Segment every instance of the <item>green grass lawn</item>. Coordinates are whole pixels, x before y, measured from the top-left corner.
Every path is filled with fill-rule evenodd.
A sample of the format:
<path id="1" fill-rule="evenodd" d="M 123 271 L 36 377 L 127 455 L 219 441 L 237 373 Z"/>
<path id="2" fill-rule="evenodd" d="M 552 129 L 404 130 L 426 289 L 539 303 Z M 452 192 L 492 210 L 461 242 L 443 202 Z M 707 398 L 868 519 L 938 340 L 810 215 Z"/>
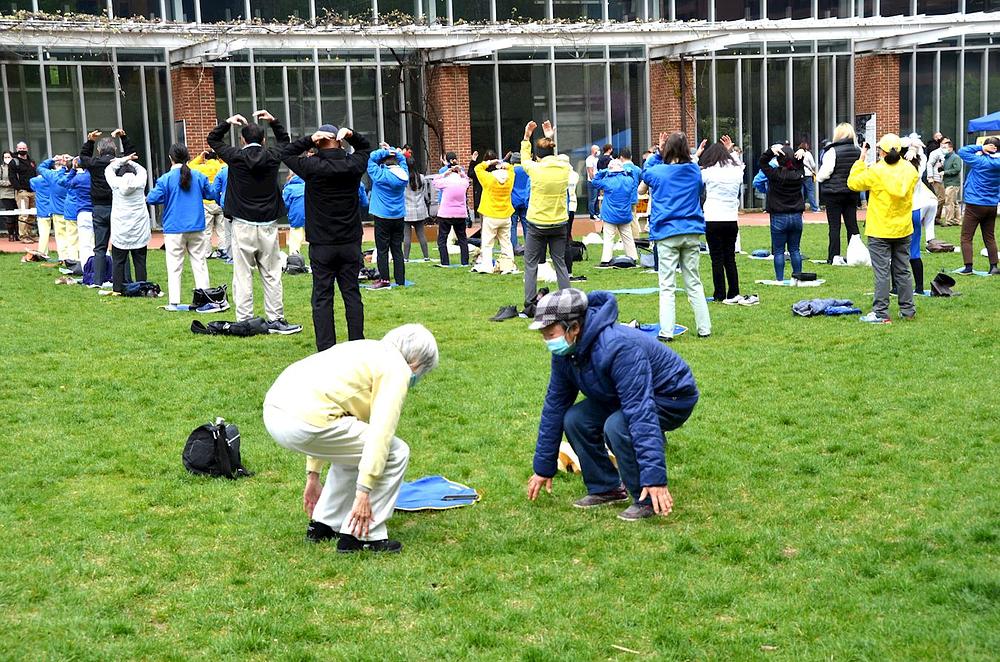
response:
<path id="1" fill-rule="evenodd" d="M 484 498 L 472 508 L 394 517 L 389 531 L 406 545 L 401 556 L 337 556 L 332 546 L 305 544 L 301 498 L 305 460 L 275 445 L 260 422 L 263 395 L 285 366 L 313 351 L 309 276 L 285 277 L 286 317 L 307 327 L 299 336 L 240 339 L 197 337 L 188 331 L 192 316 L 156 310 L 164 301 L 113 299 L 79 287 L 54 286 L 55 272 L 3 255 L 0 259 L 0 363 L 4 380 L 3 451 L 0 457 L 0 659 L 572 659 L 995 660 L 1000 649 L 1000 443 L 997 330 L 1000 278 L 964 277 L 956 299 L 917 299 L 917 321 L 872 327 L 851 318 L 793 318 L 789 306 L 800 298 L 845 297 L 870 310 L 871 270 L 815 266 L 827 284 L 815 290 L 753 286 L 753 279 L 773 278 L 772 264 L 738 257 L 744 292 L 759 292 L 763 304 L 754 308 L 712 306 L 713 336 L 706 341 L 687 334 L 671 345 L 691 364 L 703 395 L 691 420 L 668 438 L 667 460 L 675 506 L 671 516 L 629 525 L 616 519 L 614 508 L 583 512 L 570 505 L 584 491 L 579 476 L 558 475 L 553 492 L 532 504 L 524 498 L 550 357 L 524 320 L 488 323 L 500 305 L 520 303 L 522 281 L 409 264 L 412 289 L 364 293 L 370 338 L 404 322 L 421 321 L 437 335 L 442 362 L 409 396 L 398 433 L 413 449 L 408 478 L 437 473 L 478 488 Z M 192 427 L 220 415 L 241 425 L 245 463 L 257 476 L 236 482 L 191 477 L 181 467 L 180 452 Z M 586 267 L 587 289 L 653 286 L 656 276 Z M 656 322 L 657 296 L 621 297 L 621 318 Z M 807 226 L 803 246 L 808 257 L 825 257 L 826 226 Z M 958 254 L 925 256 L 928 280 L 940 269 L 961 266 Z M 766 227 L 743 230 L 745 250 L 768 245 Z M 153 251 L 150 278 L 166 285 L 163 252 Z M 680 298 L 677 321 L 693 328 L 691 308 Z M 227 282 L 231 267 L 212 261 L 213 280 Z M 939 232 L 957 245 L 957 228 Z M 338 333 L 346 336 L 338 297 Z"/>

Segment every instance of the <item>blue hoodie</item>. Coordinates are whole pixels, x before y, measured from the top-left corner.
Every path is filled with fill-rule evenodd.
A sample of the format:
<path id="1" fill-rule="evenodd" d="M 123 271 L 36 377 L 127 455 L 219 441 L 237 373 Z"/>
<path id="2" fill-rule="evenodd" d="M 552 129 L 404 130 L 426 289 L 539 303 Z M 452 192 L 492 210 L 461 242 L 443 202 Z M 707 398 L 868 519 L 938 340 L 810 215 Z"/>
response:
<path id="1" fill-rule="evenodd" d="M 681 407 L 693 407 L 699 395 L 693 374 L 687 364 L 673 351 L 647 333 L 618 323 L 618 304 L 611 292 L 595 291 L 588 294 L 589 305 L 582 331 L 573 354 L 566 356 L 552 355 L 550 380 L 543 407 L 533 465 L 535 474 L 549 478 L 556 473 L 559 446 L 563 436 L 563 419 L 580 392 L 610 410 L 623 412 L 638 459 L 641 486 L 666 485 L 667 479 L 663 434 L 657 413 L 661 408 L 676 411 Z"/>
<path id="2" fill-rule="evenodd" d="M 967 145 L 958 150 L 958 156 L 968 165 L 963 193 L 965 203 L 984 206 L 997 206 L 1000 201 L 1000 156 L 991 156 L 982 152 L 982 147 L 977 145 Z"/>
<path id="3" fill-rule="evenodd" d="M 600 213 L 601 219 L 608 223 L 619 225 L 631 223 L 633 198 L 637 199 L 637 191 L 641 174 L 638 168 L 617 172 L 612 172 L 608 169 L 597 171 L 591 183 L 596 189 L 605 191 Z"/>
<path id="4" fill-rule="evenodd" d="M 642 181 L 646 183 L 650 190 L 650 209 L 649 238 L 654 241 L 680 235 L 701 234 L 705 233 L 705 222 L 700 200 L 702 181 L 700 166 L 693 162 L 670 164 L 664 164 L 658 151 L 647 159 L 642 172 Z"/>
<path id="5" fill-rule="evenodd" d="M 85 170 L 80 173 L 77 169 L 72 169 L 63 174 L 60 178 L 61 183 L 66 187 L 68 192 L 65 199 L 64 218 L 68 221 L 76 222 L 80 212 L 92 212 L 92 205 L 90 193 L 91 179 L 89 171 Z"/>
<path id="6" fill-rule="evenodd" d="M 29 180 L 30 188 L 35 194 L 35 199 L 36 217 L 45 218 L 51 217 L 52 213 L 52 205 L 50 197 L 50 186 L 47 180 L 41 175 L 37 175 Z"/>
<path id="7" fill-rule="evenodd" d="M 287 181 L 282 191 L 282 195 L 287 211 L 287 216 L 290 228 L 302 228 L 305 224 L 305 210 L 304 206 L 305 182 L 297 174 Z"/>
<path id="8" fill-rule="evenodd" d="M 368 174 L 372 182 L 372 189 L 370 195 L 369 211 L 374 216 L 388 219 L 405 218 L 405 189 L 408 182 L 408 168 L 405 157 L 400 150 L 393 151 L 382 149 L 371 152 L 367 169 Z M 382 165 L 381 161 L 394 154 L 397 156 L 398 164 L 407 177 L 402 179 L 391 172 L 387 166 Z"/>
<path id="9" fill-rule="evenodd" d="M 523 167 L 519 164 L 514 166 L 514 185 L 511 195 L 511 202 L 515 209 L 520 208 L 526 209 L 529 205 L 530 195 L 530 178 Z"/>
<path id="10" fill-rule="evenodd" d="M 368 208 L 370 205 L 370 201 L 368 193 L 363 183 L 359 183 L 359 202 L 362 207 Z"/>
<path id="11" fill-rule="evenodd" d="M 68 192 L 65 184 L 60 182 L 60 179 L 66 172 L 65 168 L 61 167 L 57 169 L 53 169 L 54 162 L 53 159 L 47 159 L 40 164 L 38 168 L 38 175 L 44 178 L 49 186 L 49 196 L 52 215 L 64 215 L 65 209 L 65 199 Z"/>
<path id="12" fill-rule="evenodd" d="M 216 175 L 216 176 L 212 184 L 212 194 L 211 199 L 214 199 L 219 206 L 224 207 L 225 203 L 228 174 L 228 166 L 223 166 Z"/>
<path id="13" fill-rule="evenodd" d="M 146 199 L 148 205 L 165 205 L 161 221 L 163 234 L 176 234 L 205 231 L 205 220 L 203 199 L 212 199 L 212 187 L 207 177 L 196 170 L 191 170 L 191 181 L 187 192 L 180 186 L 181 168 L 173 167 L 159 178 Z"/>

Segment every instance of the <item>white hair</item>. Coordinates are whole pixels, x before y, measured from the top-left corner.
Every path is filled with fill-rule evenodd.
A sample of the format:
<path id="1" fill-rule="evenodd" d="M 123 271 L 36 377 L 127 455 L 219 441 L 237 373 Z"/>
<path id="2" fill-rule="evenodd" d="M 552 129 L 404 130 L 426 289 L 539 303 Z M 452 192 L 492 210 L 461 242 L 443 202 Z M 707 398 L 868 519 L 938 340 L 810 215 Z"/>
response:
<path id="1" fill-rule="evenodd" d="M 382 341 L 396 348 L 402 355 L 408 364 L 419 366 L 415 373 L 419 378 L 437 367 L 439 360 L 439 353 L 436 341 L 432 333 L 425 326 L 418 324 L 407 324 L 391 330 L 383 337 Z"/>

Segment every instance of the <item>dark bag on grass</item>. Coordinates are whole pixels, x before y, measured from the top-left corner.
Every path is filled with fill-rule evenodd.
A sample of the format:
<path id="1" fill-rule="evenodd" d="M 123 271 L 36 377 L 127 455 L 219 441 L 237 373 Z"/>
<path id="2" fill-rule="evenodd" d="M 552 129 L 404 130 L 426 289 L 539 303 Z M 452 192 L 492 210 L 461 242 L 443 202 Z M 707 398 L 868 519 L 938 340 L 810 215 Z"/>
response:
<path id="1" fill-rule="evenodd" d="M 288 256 L 284 269 L 285 273 L 292 275 L 296 275 L 308 273 L 308 270 L 304 259 L 300 254 L 294 253 Z"/>
<path id="2" fill-rule="evenodd" d="M 88 286 L 95 284 L 95 266 L 94 264 L 95 256 L 92 256 L 87 259 L 83 269 L 83 284 Z M 105 274 L 109 276 L 112 272 L 112 261 L 110 256 L 106 255 L 105 258 Z M 101 283 L 96 283 L 97 285 L 101 285 Z"/>
<path id="3" fill-rule="evenodd" d="M 213 424 L 207 423 L 193 430 L 187 440 L 182 455 L 182 460 L 186 469 L 193 474 L 217 477 L 223 476 L 232 479 L 254 475 L 242 465 L 240 451 L 240 435 L 238 427 L 234 424 L 228 424 L 220 418 Z"/>
<path id="4" fill-rule="evenodd" d="M 609 263 L 612 268 L 627 269 L 636 267 L 637 265 L 636 261 L 632 258 L 627 256 L 616 256 Z"/>
<path id="5" fill-rule="evenodd" d="M 267 322 L 262 318 L 256 317 L 241 322 L 213 321 L 206 324 L 198 320 L 192 321 L 191 329 L 192 333 L 204 335 L 216 335 L 246 337 L 265 334 L 269 333 Z"/>
<path id="6" fill-rule="evenodd" d="M 138 282 L 126 283 L 123 296 L 128 297 L 142 297 L 155 298 L 160 296 L 161 290 L 158 284 L 148 281 L 136 281 Z"/>
<path id="7" fill-rule="evenodd" d="M 198 308 L 208 304 L 223 304 L 227 302 L 228 285 L 224 284 L 219 286 L 210 288 L 203 289 L 197 288 L 193 290 L 193 300 L 191 306 L 193 308 Z"/>
<path id="8" fill-rule="evenodd" d="M 572 262 L 580 262 L 588 259 L 586 245 L 581 241 L 575 240 L 571 242 L 569 250 L 569 255 Z"/>

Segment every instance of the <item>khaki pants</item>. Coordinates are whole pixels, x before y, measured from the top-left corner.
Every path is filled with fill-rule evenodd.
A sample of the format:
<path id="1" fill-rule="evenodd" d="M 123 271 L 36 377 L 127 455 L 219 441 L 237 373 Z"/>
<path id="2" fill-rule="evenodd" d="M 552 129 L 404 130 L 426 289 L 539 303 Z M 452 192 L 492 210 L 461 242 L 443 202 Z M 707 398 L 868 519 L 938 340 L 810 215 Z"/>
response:
<path id="1" fill-rule="evenodd" d="M 203 201 L 205 220 L 205 236 L 208 241 L 208 252 L 211 252 L 212 237 L 215 232 L 219 236 L 218 248 L 222 251 L 229 253 L 231 244 L 230 231 L 230 222 L 224 217 L 222 208 L 214 202 Z"/>
<path id="2" fill-rule="evenodd" d="M 36 217 L 38 235 L 38 252 L 48 256 L 49 243 L 52 226 L 52 221 L 51 217 Z"/>
<path id="3" fill-rule="evenodd" d="M 15 192 L 15 199 L 17 208 L 21 210 L 26 210 L 34 207 L 35 197 L 33 192 L 19 190 Z M 35 234 L 32 230 L 33 223 L 31 221 L 31 215 L 27 214 L 22 214 L 18 217 L 19 223 L 19 233 L 23 239 L 28 238 Z"/>
<path id="4" fill-rule="evenodd" d="M 509 218 L 497 218 L 484 216 L 482 224 L 482 241 L 480 258 L 475 270 L 492 273 L 493 269 L 492 265 L 493 247 L 495 242 L 499 242 L 500 256 L 497 262 L 501 272 L 513 272 L 516 268 L 513 256 L 513 247 L 511 241 L 511 224 Z"/>
<path id="5" fill-rule="evenodd" d="M 185 255 L 189 256 L 196 289 L 206 289 L 210 287 L 210 281 L 207 260 L 210 247 L 210 238 L 201 231 L 184 233 L 164 235 L 164 245 L 166 253 L 166 264 L 168 279 L 168 303 L 172 305 L 180 304 L 182 278 Z"/>
<path id="6" fill-rule="evenodd" d="M 935 222 L 937 222 L 941 219 L 946 199 L 946 189 L 943 182 L 933 181 L 929 183 L 937 199 L 937 209 L 935 217 Z"/>
<path id="7" fill-rule="evenodd" d="M 60 260 L 70 260 L 77 261 L 79 258 L 79 234 L 76 222 L 65 220 L 64 215 L 56 214 L 52 214 L 52 221 L 57 247 L 57 251 Z"/>
<path id="8" fill-rule="evenodd" d="M 636 260 L 638 259 L 637 251 L 634 243 L 633 230 L 631 223 L 627 223 L 619 225 L 613 224 L 608 222 L 604 222 L 602 232 L 604 241 L 601 260 L 602 263 L 609 262 L 612 258 L 614 246 L 614 240 L 616 233 L 620 236 L 623 243 L 626 256 Z"/>
<path id="9" fill-rule="evenodd" d="M 301 254 L 301 248 L 304 243 L 305 245 L 305 234 L 304 227 L 296 228 L 291 228 L 290 226 L 287 237 L 287 244 L 288 254 Z"/>
<path id="10" fill-rule="evenodd" d="M 960 186 L 949 186 L 945 188 L 945 196 L 944 209 L 940 217 L 941 225 L 946 226 L 951 226 L 960 224 L 959 213 L 959 206 L 957 201 L 960 190 Z"/>
<path id="11" fill-rule="evenodd" d="M 253 293 L 253 272 L 257 271 L 261 277 L 264 293 L 264 308 L 267 319 L 273 321 L 284 317 L 283 306 L 283 293 L 277 229 L 274 223 L 263 225 L 254 225 L 235 218 L 231 229 L 232 251 L 234 263 L 233 276 L 233 299 L 236 306 L 237 321 L 243 321 L 253 317 L 254 308 Z"/>

